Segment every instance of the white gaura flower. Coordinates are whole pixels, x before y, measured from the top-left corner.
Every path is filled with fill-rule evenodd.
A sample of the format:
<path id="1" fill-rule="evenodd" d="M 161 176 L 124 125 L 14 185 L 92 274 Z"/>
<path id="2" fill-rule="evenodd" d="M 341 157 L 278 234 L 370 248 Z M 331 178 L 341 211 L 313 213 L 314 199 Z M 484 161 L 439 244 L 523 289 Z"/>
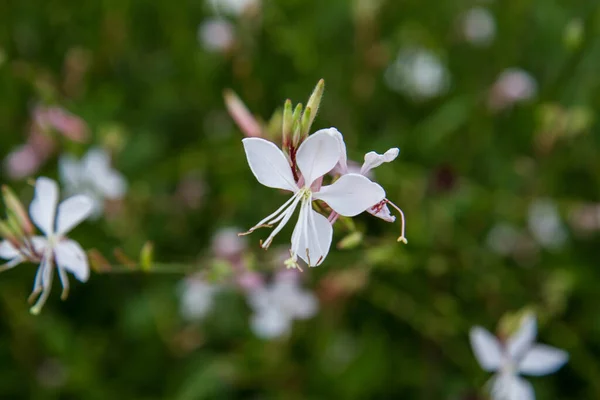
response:
<path id="1" fill-rule="evenodd" d="M 373 151 L 366 153 L 364 157 L 364 161 L 360 169 L 359 175 L 368 176 L 373 169 L 385 163 L 393 162 L 399 154 L 399 148 L 390 148 L 383 154 L 379 154 Z M 402 220 L 401 237 L 397 240 L 406 243 L 405 232 L 405 223 L 403 211 L 397 206 L 386 198 L 383 199 L 366 210 L 370 214 L 387 222 L 395 223 L 396 217 L 392 215 L 388 207 L 389 204 L 396 209 L 400 214 Z M 338 132 L 333 134 L 338 141 L 340 149 L 340 158 L 336 167 L 336 171 L 342 176 L 348 174 L 350 170 L 348 166 L 347 153 L 345 143 L 341 134 Z M 330 216 L 330 221 L 333 219 Z"/>
<path id="2" fill-rule="evenodd" d="M 51 291 L 54 270 L 56 267 L 63 289 L 63 300 L 68 295 L 69 283 L 66 271 L 71 272 L 80 282 L 86 282 L 89 277 L 89 267 L 87 257 L 84 251 L 78 243 L 67 238 L 66 234 L 91 214 L 93 205 L 92 200 L 82 194 L 68 198 L 58 205 L 58 187 L 55 181 L 42 177 L 36 180 L 34 198 L 30 206 L 30 216 L 32 221 L 46 236 L 35 236 L 27 239 L 25 247 L 17 249 L 7 241 L 0 242 L 0 257 L 10 260 L 3 268 L 11 268 L 25 261 L 35 261 L 40 263 L 36 274 L 32 293 L 29 300 L 33 301 L 39 294 L 38 300 L 31 309 L 32 313 L 37 314 L 41 310 Z"/>
<path id="3" fill-rule="evenodd" d="M 490 392 L 493 400 L 534 400 L 535 396 L 533 388 L 530 383 L 519 377 L 519 374 L 538 376 L 554 373 L 568 361 L 568 352 L 549 346 L 534 343 L 537 332 L 536 321 L 532 314 L 524 318 L 520 329 L 503 344 L 488 331 L 481 327 L 475 327 L 471 329 L 470 336 L 471 343 L 475 356 L 483 369 L 490 372 L 496 372 L 490 383 Z"/>
<path id="4" fill-rule="evenodd" d="M 80 160 L 75 159 L 72 155 L 64 155 L 59 158 L 59 174 L 68 195 L 75 195 L 80 194 L 87 195 L 93 202 L 93 208 L 92 217 L 97 218 L 103 213 L 105 199 L 114 200 L 119 200 L 124 196 L 127 190 L 127 182 L 121 173 L 111 167 L 110 157 L 107 151 L 100 148 L 93 148 Z"/>
<path id="5" fill-rule="evenodd" d="M 308 319 L 314 316 L 318 310 L 318 299 L 309 291 L 302 289 L 298 280 L 290 277 L 278 277 L 273 283 L 268 286 L 260 288 L 251 292 L 248 297 L 248 302 L 254 313 L 251 319 L 251 328 L 256 335 L 265 339 L 271 339 L 285 335 L 290 332 L 293 321 L 297 319 Z"/>
<path id="6" fill-rule="evenodd" d="M 300 206 L 299 218 L 292 235 L 290 254 L 291 258 L 285 263 L 289 267 L 298 267 L 297 257 L 301 257 L 310 267 L 320 265 L 328 254 L 332 238 L 332 227 L 328 219 L 312 209 L 312 200 L 322 200 L 340 215 L 352 217 L 359 214 L 385 198 L 385 192 L 381 186 L 358 174 L 346 174 L 331 185 L 318 188 L 318 184 L 313 185 L 317 180 L 334 168 L 340 158 L 340 148 L 336 135 L 342 135 L 334 128 L 319 131 L 308 137 L 298 148 L 295 159 L 301 176 L 297 181 L 303 183 L 299 186 L 294 177 L 294 171 L 284 153 L 275 144 L 260 138 L 247 138 L 242 140 L 250 168 L 257 179 L 263 185 L 292 192 L 293 196 L 276 211 L 259 222 L 246 233 L 250 233 L 259 228 L 277 225 L 270 235 L 261 245 L 265 250 L 272 243 L 273 239 L 289 221 L 298 205 Z"/>
<path id="7" fill-rule="evenodd" d="M 180 313 L 183 318 L 190 321 L 201 320 L 209 314 L 213 307 L 214 303 L 214 298 L 219 289 L 216 285 L 212 285 L 199 278 L 194 277 L 190 277 L 183 280 L 179 289 L 180 299 Z"/>

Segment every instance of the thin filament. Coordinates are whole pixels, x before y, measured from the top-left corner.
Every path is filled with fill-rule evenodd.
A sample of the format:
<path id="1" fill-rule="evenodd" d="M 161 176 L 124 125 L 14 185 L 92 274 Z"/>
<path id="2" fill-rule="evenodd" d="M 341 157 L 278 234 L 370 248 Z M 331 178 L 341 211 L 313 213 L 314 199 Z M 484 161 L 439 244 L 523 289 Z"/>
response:
<path id="1" fill-rule="evenodd" d="M 405 219 L 403 211 L 397 206 L 392 202 L 387 199 L 385 199 L 387 204 L 391 205 L 394 208 L 400 213 L 401 219 L 401 235 L 397 240 L 398 242 L 402 242 L 407 245 L 407 240 L 405 236 Z"/>

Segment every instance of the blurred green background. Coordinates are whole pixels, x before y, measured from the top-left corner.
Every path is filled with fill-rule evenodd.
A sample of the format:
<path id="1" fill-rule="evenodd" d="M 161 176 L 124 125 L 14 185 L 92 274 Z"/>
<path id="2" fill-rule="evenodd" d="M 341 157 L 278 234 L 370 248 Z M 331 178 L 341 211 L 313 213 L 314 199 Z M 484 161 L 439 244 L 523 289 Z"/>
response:
<path id="1" fill-rule="evenodd" d="M 408 246 L 395 243 L 400 227 L 363 215 L 354 219 L 365 239 L 355 248 L 342 250 L 334 247 L 349 231 L 336 223 L 332 250 L 322 267 L 305 271 L 306 285 L 318 295 L 321 307 L 316 318 L 295 322 L 290 336 L 268 342 L 255 337 L 248 325 L 249 308 L 238 290 L 220 292 L 212 313 L 204 321 L 190 322 L 180 318 L 178 289 L 183 273 L 141 272 L 94 274 L 85 286 L 73 280 L 70 298 L 61 303 L 57 286 L 40 317 L 29 315 L 27 300 L 36 267 L 27 264 L 0 275 L 0 397 L 10 399 L 210 399 L 214 398 L 485 399 L 481 389 L 489 377 L 473 358 L 468 339 L 469 327 L 480 324 L 493 331 L 503 315 L 530 307 L 539 315 L 540 341 L 568 350 L 572 359 L 556 375 L 531 379 L 539 399 L 600 399 L 600 271 L 599 260 L 600 135 L 596 115 L 600 102 L 600 8 L 597 1 L 537 0 L 470 1 L 404 0 L 264 0 L 237 13 L 215 1 L 90 0 L 5 1 L 0 4 L 0 156 L 4 158 L 26 141 L 34 105 L 55 104 L 82 118 L 89 127 L 89 142 L 77 143 L 55 134 L 55 147 L 36 174 L 57 178 L 57 154 L 68 152 L 83 155 L 90 146 L 104 146 L 114 154 L 114 165 L 127 177 L 130 192 L 109 218 L 87 222 L 71 233 L 86 249 L 96 248 L 112 261 L 115 246 L 134 258 L 146 240 L 154 241 L 157 260 L 213 268 L 210 241 L 220 227 L 249 227 L 281 205 L 285 197 L 256 183 L 245 161 L 240 132 L 226 112 L 222 92 L 233 88 L 255 114 L 266 121 L 287 97 L 304 103 L 318 79 L 326 79 L 325 96 L 313 129 L 335 126 L 344 134 L 350 158 L 360 162 L 367 151 L 400 147 L 400 158 L 375 170 L 376 179 L 406 214 Z M 250 235 L 248 256 L 255 268 L 268 272 L 278 268 L 257 245 L 264 232 Z M 11 179 L 4 162 L 0 178 L 29 202 L 32 191 L 25 178 Z M 292 229 L 290 225 L 274 241 L 284 247 Z M 507 84 L 502 73 L 519 70 Z M 221 23 L 215 31 L 206 28 L 207 21 Z"/>

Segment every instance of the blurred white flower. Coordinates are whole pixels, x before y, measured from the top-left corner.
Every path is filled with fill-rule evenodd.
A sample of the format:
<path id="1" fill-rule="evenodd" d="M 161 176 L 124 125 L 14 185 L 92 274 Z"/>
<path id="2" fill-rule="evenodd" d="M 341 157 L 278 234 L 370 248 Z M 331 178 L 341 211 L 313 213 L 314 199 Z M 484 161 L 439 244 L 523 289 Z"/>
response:
<path id="1" fill-rule="evenodd" d="M 230 228 L 223 228 L 217 231 L 212 240 L 212 250 L 216 257 L 226 259 L 234 258 L 240 255 L 247 247 L 247 242 L 245 238 L 238 235 L 241 229 L 229 227 Z"/>
<path id="2" fill-rule="evenodd" d="M 528 214 L 528 223 L 529 229 L 535 239 L 540 245 L 549 249 L 557 249 L 563 246 L 567 239 L 567 232 L 560 218 L 557 207 L 553 201 L 549 199 L 538 199 L 531 203 Z"/>
<path id="3" fill-rule="evenodd" d="M 488 234 L 486 241 L 487 246 L 495 253 L 504 256 L 508 256 L 513 254 L 522 235 L 514 226 L 505 223 L 501 223 L 494 226 Z"/>
<path id="4" fill-rule="evenodd" d="M 465 39 L 470 43 L 476 46 L 486 46 L 492 43 L 496 34 L 496 23 L 493 15 L 487 8 L 481 7 L 474 7 L 465 13 L 462 18 L 462 33 Z"/>
<path id="5" fill-rule="evenodd" d="M 297 278 L 289 274 L 281 274 L 268 286 L 264 286 L 251 292 L 248 296 L 248 302 L 254 313 L 251 319 L 251 328 L 257 336 L 266 339 L 277 338 L 289 333 L 293 320 L 298 319 L 308 319 L 315 315 L 318 310 L 318 300 L 312 293 L 301 288 Z"/>
<path id="6" fill-rule="evenodd" d="M 235 40 L 234 27 L 230 22 L 220 18 L 213 18 L 202 22 L 198 27 L 197 38 L 202 47 L 209 51 L 216 52 L 224 52 L 230 49 L 233 45 Z"/>
<path id="7" fill-rule="evenodd" d="M 78 194 L 84 194 L 93 200 L 93 206 L 92 217 L 97 218 L 103 213 L 105 199 L 114 200 L 121 199 L 125 194 L 127 190 L 127 183 L 123 175 L 110 166 L 110 155 L 104 150 L 99 148 L 95 148 L 88 151 L 88 153 L 79 161 L 71 155 L 64 155 L 59 158 L 59 172 L 60 178 L 64 185 L 67 193 L 71 195 Z"/>
<path id="8" fill-rule="evenodd" d="M 499 110 L 507 108 L 516 103 L 527 101 L 535 97 L 537 93 L 537 83 L 533 76 L 524 70 L 517 68 L 510 68 L 503 71 L 492 86 L 488 100 L 489 106 L 492 110 Z"/>
<path id="9" fill-rule="evenodd" d="M 78 243 L 67 238 L 66 234 L 84 220 L 88 218 L 92 211 L 93 203 L 87 196 L 79 195 L 71 197 L 58 204 L 59 193 L 57 183 L 49 178 L 41 177 L 36 180 L 34 198 L 31 203 L 29 213 L 33 222 L 42 232 L 46 236 L 36 236 L 26 239 L 26 244 L 21 248 L 16 248 L 8 241 L 0 242 L 0 258 L 10 260 L 2 269 L 9 269 L 25 261 L 39 261 L 39 266 L 35 278 L 31 299 L 39 298 L 31 309 L 32 314 L 39 314 L 51 291 L 55 266 L 63 288 L 62 299 L 68 295 L 69 283 L 66 271 L 71 272 L 80 282 L 86 282 L 89 277 L 89 266 L 87 256 L 85 252 Z"/>
<path id="10" fill-rule="evenodd" d="M 568 352 L 549 346 L 534 343 L 537 333 L 536 318 L 532 315 L 527 315 L 523 320 L 519 330 L 509 338 L 506 344 L 502 343 L 488 331 L 481 327 L 473 327 L 470 332 L 470 339 L 474 354 L 482 368 L 487 372 L 497 372 L 490 382 L 490 394 L 494 400 L 534 400 L 535 396 L 533 388 L 530 383 L 518 376 L 522 374 L 536 376 L 540 376 L 554 373 L 568 361 Z"/>
<path id="11" fill-rule="evenodd" d="M 216 285 L 212 285 L 201 279 L 196 277 L 189 277 L 182 281 L 179 288 L 180 302 L 180 313 L 183 318 L 190 321 L 202 320 L 212 310 L 214 303 L 214 295 L 218 292 L 218 288 Z"/>
<path id="12" fill-rule="evenodd" d="M 420 48 L 401 49 L 396 59 L 387 69 L 385 73 L 385 79 L 389 87 L 394 90 L 413 97 L 418 100 L 424 100 L 436 97 L 445 93 L 449 89 L 450 77 L 449 72 L 438 56 L 429 50 Z"/>
<path id="13" fill-rule="evenodd" d="M 257 7 L 261 4 L 260 0 L 209 0 L 210 3 L 214 10 L 216 14 L 224 13 L 233 16 L 238 16 L 242 15 L 245 11 L 253 7 Z"/>

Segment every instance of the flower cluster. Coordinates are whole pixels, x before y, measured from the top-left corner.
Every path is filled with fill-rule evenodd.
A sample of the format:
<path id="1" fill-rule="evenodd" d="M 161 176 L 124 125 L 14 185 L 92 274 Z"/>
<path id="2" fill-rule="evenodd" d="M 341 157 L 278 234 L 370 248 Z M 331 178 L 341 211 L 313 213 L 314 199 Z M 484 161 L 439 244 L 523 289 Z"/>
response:
<path id="1" fill-rule="evenodd" d="M 292 234 L 290 251 L 290 258 L 284 262 L 288 268 L 300 268 L 299 259 L 303 260 L 310 268 L 320 265 L 327 256 L 332 241 L 333 225 L 339 216 L 353 217 L 366 211 L 388 222 L 394 222 L 395 218 L 390 213 L 388 203 L 397 209 L 403 217 L 402 211 L 387 199 L 385 190 L 366 176 L 371 169 L 395 159 L 400 151 L 396 148 L 390 149 L 382 155 L 372 152 L 367 153 L 359 173 L 349 172 L 345 143 L 342 135 L 336 128 L 322 129 L 309 136 L 308 134 L 323 92 L 322 80 L 315 89 L 303 114 L 301 104 L 292 112 L 291 101 L 287 101 L 284 109 L 282 151 L 273 143 L 260 137 L 248 137 L 242 140 L 248 163 L 258 182 L 268 187 L 291 192 L 292 196 L 274 212 L 261 220 L 244 234 L 249 234 L 262 227 L 275 227 L 267 239 L 261 242 L 261 248 L 268 249 L 275 237 L 291 219 L 296 209 L 300 209 L 298 219 Z M 329 185 L 323 185 L 324 177 L 335 170 L 337 178 Z M 321 210 L 331 210 L 328 217 L 314 210 L 314 205 Z M 406 242 L 404 235 L 404 217 L 402 219 L 402 233 L 398 241 Z"/>

